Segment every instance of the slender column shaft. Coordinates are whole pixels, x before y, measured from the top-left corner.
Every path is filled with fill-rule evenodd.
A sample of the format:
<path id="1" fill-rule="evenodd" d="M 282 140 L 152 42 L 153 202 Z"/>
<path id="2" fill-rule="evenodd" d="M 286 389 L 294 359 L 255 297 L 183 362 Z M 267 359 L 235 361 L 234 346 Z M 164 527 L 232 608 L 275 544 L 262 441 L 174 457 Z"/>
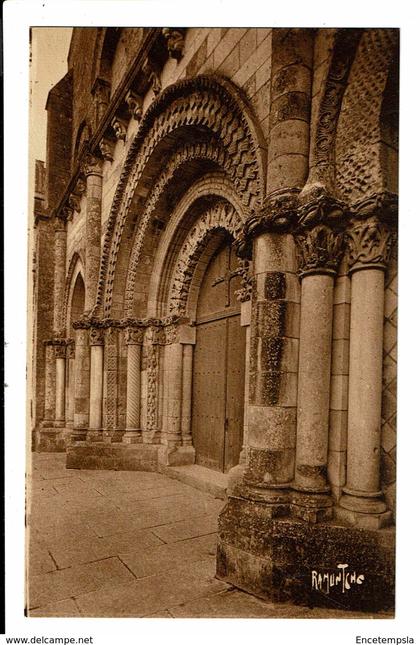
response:
<path id="1" fill-rule="evenodd" d="M 193 351 L 193 345 L 189 344 L 185 344 L 183 347 L 183 359 L 182 382 L 182 420 L 181 424 L 182 442 L 182 446 L 192 446 L 191 421 L 192 388 Z"/>
<path id="2" fill-rule="evenodd" d="M 44 419 L 44 425 L 50 425 L 54 419 L 55 411 L 55 373 L 56 369 L 54 357 L 54 348 L 51 344 L 46 344 L 45 349 L 45 396 Z"/>
<path id="3" fill-rule="evenodd" d="M 347 480 L 344 492 L 360 497 L 377 497 L 381 495 L 379 474 L 381 418 L 382 373 L 384 291 L 384 272 L 380 269 L 367 269 L 358 271 L 352 275 L 352 291 L 350 335 L 348 438 L 347 469 Z"/>
<path id="4" fill-rule="evenodd" d="M 67 391 L 67 398 L 66 421 L 68 425 L 72 425 L 74 421 L 74 367 L 75 359 L 71 357 L 68 360 L 68 372 L 67 376 L 68 380 Z"/>
<path id="5" fill-rule="evenodd" d="M 54 310 L 53 312 L 55 333 L 59 334 L 62 330 L 63 325 L 62 314 L 64 301 L 65 283 L 66 242 L 67 238 L 65 224 L 62 220 L 56 219 L 55 231 L 54 248 Z"/>
<path id="6" fill-rule="evenodd" d="M 55 420 L 58 422 L 64 422 L 65 418 L 65 357 L 56 358 L 56 385 L 55 408 Z"/>
<path id="7" fill-rule="evenodd" d="M 91 345 L 90 362 L 90 395 L 89 418 L 89 428 L 92 430 L 99 430 L 102 426 L 102 407 L 103 385 L 103 345 Z"/>
<path id="8" fill-rule="evenodd" d="M 102 172 L 100 160 L 90 155 L 89 155 L 84 165 L 83 169 L 86 176 L 86 256 L 85 279 L 85 308 L 88 312 L 95 306 L 97 285 L 99 276 L 100 255 L 101 218 L 102 196 Z"/>
<path id="9" fill-rule="evenodd" d="M 88 336 L 88 330 L 83 328 L 75 330 L 75 352 L 74 375 L 74 434 L 80 437 L 84 437 L 87 430 L 89 419 L 89 393 L 90 383 L 89 378 L 90 366 Z"/>
<path id="10" fill-rule="evenodd" d="M 298 390 L 295 486 L 306 491 L 321 492 L 328 490 L 326 478 L 327 469 L 329 406 L 333 300 L 333 288 L 334 280 L 331 275 L 308 275 L 302 279 Z"/>
<path id="11" fill-rule="evenodd" d="M 167 412 L 166 435 L 166 442 L 169 447 L 175 447 L 180 445 L 182 441 L 181 436 L 182 388 L 183 346 L 178 342 L 165 347 L 166 376 L 167 382 L 167 403 L 166 408 Z"/>
<path id="12" fill-rule="evenodd" d="M 248 443 L 248 417 L 249 395 L 249 373 L 251 333 L 250 318 L 251 303 L 249 300 L 242 303 L 241 312 L 241 325 L 245 327 L 246 338 L 245 343 L 245 363 L 244 386 L 244 405 L 243 428 L 243 441 L 239 461 L 240 464 L 246 464 L 246 455 Z"/>
<path id="13" fill-rule="evenodd" d="M 140 425 L 140 399 L 141 395 L 140 380 L 141 350 L 141 346 L 132 344 L 127 346 L 127 429 L 139 429 Z"/>

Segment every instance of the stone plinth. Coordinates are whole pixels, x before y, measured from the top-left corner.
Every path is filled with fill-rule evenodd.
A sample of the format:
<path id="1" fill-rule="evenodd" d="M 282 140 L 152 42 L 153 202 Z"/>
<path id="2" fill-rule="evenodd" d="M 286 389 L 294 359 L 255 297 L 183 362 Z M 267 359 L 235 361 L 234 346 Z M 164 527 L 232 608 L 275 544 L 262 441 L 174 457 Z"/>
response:
<path id="1" fill-rule="evenodd" d="M 159 446 L 155 445 L 111 443 L 102 441 L 95 441 L 91 442 L 85 441 L 74 441 L 67 447 L 66 468 L 109 470 L 158 471 L 158 450 Z"/>
<path id="2" fill-rule="evenodd" d="M 255 595 L 273 602 L 291 602 L 295 604 L 366 611 L 391 610 L 394 605 L 394 532 L 391 528 L 378 531 L 346 527 L 332 521 L 319 524 L 312 524 L 284 516 L 284 505 L 255 502 L 241 497 L 230 497 L 219 518 L 219 535 L 216 577 Z"/>

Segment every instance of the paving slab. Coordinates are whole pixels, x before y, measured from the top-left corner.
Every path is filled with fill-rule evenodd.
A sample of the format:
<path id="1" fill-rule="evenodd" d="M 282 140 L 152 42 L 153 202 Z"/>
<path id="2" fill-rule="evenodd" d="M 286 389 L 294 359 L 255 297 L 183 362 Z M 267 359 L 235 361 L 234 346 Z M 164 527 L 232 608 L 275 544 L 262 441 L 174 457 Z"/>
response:
<path id="1" fill-rule="evenodd" d="M 28 612 L 29 617 L 80 617 L 81 615 L 74 600 L 70 598 L 65 600 L 52 603 L 36 609 L 30 609 Z"/>
<path id="2" fill-rule="evenodd" d="M 135 577 L 118 558 L 114 557 L 96 562 L 79 565 L 69 568 L 39 575 L 29 575 L 29 608 L 36 608 L 53 602 L 70 598 L 107 585 L 117 585 L 122 582 L 131 580 Z"/>
<path id="3" fill-rule="evenodd" d="M 77 596 L 76 601 L 79 608 L 84 616 L 142 617 L 186 602 L 190 600 L 222 591 L 229 586 L 214 577 L 215 564 L 213 556 L 196 563 L 188 562 L 169 571 L 131 582 L 111 586 Z"/>
<path id="4" fill-rule="evenodd" d="M 218 527 L 218 522 L 217 515 L 203 515 L 190 519 L 174 523 L 153 528 L 153 532 L 164 541 L 168 543 L 187 539 L 216 532 Z"/>

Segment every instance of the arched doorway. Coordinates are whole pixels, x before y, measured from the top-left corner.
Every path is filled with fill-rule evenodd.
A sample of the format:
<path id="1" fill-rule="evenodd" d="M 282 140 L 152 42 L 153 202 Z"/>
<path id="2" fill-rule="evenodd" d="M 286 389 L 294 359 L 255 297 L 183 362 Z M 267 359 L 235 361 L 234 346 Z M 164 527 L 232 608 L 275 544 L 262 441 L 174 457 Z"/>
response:
<path id="1" fill-rule="evenodd" d="M 238 261 L 230 242 L 225 238 L 210 261 L 203 277 L 198 298 L 196 326 L 197 331 L 193 371 L 192 432 L 197 464 L 220 471 L 225 472 L 239 463 L 239 456 L 242 446 L 243 430 L 245 366 L 245 356 L 246 340 L 245 330 L 240 324 L 240 305 L 234 293 L 240 286 L 240 279 Z"/>

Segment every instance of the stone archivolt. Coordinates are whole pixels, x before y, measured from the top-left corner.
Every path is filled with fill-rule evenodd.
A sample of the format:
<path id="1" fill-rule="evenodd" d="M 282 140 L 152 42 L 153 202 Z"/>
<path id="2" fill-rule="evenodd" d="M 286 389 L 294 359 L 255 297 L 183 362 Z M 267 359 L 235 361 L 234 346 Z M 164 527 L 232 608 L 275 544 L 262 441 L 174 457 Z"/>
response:
<path id="1" fill-rule="evenodd" d="M 170 182 L 174 180 L 178 171 L 186 164 L 196 160 L 210 161 L 223 169 L 231 180 L 244 204 L 244 211 L 248 209 L 252 196 L 249 190 L 249 183 L 255 178 L 253 172 L 251 176 L 247 174 L 238 177 L 237 170 L 224 147 L 217 140 L 186 145 L 177 150 L 165 167 L 164 171 L 159 177 L 151 191 L 143 210 L 142 215 L 136 227 L 129 263 L 125 296 L 125 313 L 128 314 L 132 311 L 134 290 L 137 271 L 147 231 L 159 201 L 167 189 Z M 107 307 L 104 313 L 108 313 Z"/>
<path id="2" fill-rule="evenodd" d="M 186 239 L 179 254 L 172 282 L 169 299 L 169 313 L 182 316 L 186 314 L 189 289 L 197 263 L 212 232 L 222 229 L 228 231 L 234 240 L 238 237 L 242 224 L 241 219 L 232 205 L 225 202 L 219 202 L 204 213 L 194 225 Z"/>
<path id="3" fill-rule="evenodd" d="M 109 311 L 111 306 L 115 268 L 125 222 L 134 193 L 146 166 L 157 144 L 180 127 L 192 126 L 204 127 L 221 141 L 224 148 L 228 153 L 237 176 L 250 177 L 249 192 L 252 196 L 250 203 L 252 207 L 262 201 L 263 193 L 264 159 L 262 135 L 252 121 L 252 114 L 232 84 L 223 78 L 206 76 L 199 76 L 193 79 L 183 80 L 165 89 L 147 111 L 139 123 L 139 129 L 129 150 L 115 194 L 105 234 L 97 297 L 97 307 L 101 307 L 104 297 L 104 310 Z"/>

